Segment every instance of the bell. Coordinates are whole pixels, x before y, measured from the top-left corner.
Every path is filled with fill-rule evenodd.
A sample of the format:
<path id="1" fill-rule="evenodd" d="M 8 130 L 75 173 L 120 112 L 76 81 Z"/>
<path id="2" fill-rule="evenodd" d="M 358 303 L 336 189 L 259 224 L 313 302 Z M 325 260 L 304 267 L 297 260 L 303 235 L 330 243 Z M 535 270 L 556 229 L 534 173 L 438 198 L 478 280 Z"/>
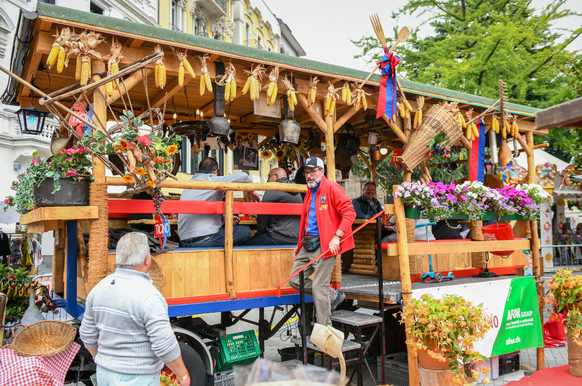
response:
<path id="1" fill-rule="evenodd" d="M 376 132 L 369 132 L 367 137 L 367 141 L 368 145 L 377 145 L 378 143 L 378 133 Z"/>
<path id="2" fill-rule="evenodd" d="M 379 164 L 382 160 L 381 161 L 382 156 L 380 146 L 376 145 L 375 146 L 371 146 L 369 147 L 369 151 L 370 159 L 371 163 Z"/>
<path id="3" fill-rule="evenodd" d="M 227 119 L 223 117 L 218 116 L 214 116 L 216 117 L 211 118 L 208 124 L 210 133 L 215 135 L 224 136 L 228 135 L 230 130 L 230 125 Z"/>
<path id="4" fill-rule="evenodd" d="M 279 128 L 279 138 L 281 143 L 290 143 L 295 145 L 299 144 L 299 140 L 301 131 L 301 127 L 296 121 L 295 119 L 285 119 L 280 122 Z"/>

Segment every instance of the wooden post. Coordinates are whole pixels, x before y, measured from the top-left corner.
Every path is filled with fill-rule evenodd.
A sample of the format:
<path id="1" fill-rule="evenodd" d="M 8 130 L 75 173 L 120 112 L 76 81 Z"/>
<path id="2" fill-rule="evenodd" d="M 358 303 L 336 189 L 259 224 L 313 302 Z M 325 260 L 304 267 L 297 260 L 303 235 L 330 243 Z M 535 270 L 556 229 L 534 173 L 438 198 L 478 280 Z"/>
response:
<path id="1" fill-rule="evenodd" d="M 89 291 L 102 279 L 108 274 L 108 263 L 107 259 L 108 251 L 108 201 L 106 180 L 104 163 L 96 157 L 93 157 L 92 164 L 92 174 L 95 182 L 91 183 L 90 194 L 90 206 L 98 206 L 98 219 L 91 221 L 90 228 L 89 251 L 88 276 L 87 291 Z M 106 88 L 104 84 L 101 88 L 93 90 L 93 110 L 95 116 L 93 120 L 97 126 L 106 125 L 107 119 L 107 105 L 104 96 L 106 96 Z M 92 69 L 93 73 L 97 73 L 106 71 L 106 67 L 105 62 L 98 60 L 92 60 Z M 98 82 L 101 78 L 97 75 L 94 80 Z M 68 237 L 76 237 L 76 235 L 68 235 Z M 102 130 L 106 130 L 106 127 L 101 127 Z"/>
<path id="2" fill-rule="evenodd" d="M 234 284 L 234 276 L 233 271 L 234 267 L 233 262 L 233 215 L 234 195 L 234 191 L 227 191 L 225 194 L 225 241 L 224 247 L 225 267 L 226 288 L 231 299 L 237 298 Z"/>
<path id="3" fill-rule="evenodd" d="M 54 250 L 54 254 L 52 264 L 52 288 L 55 293 L 62 295 L 64 292 L 64 275 L 65 265 L 64 263 L 65 259 L 66 231 L 66 226 L 64 226 L 64 222 L 60 221 L 59 224 L 59 229 L 53 232 L 58 235 L 58 243 L 55 243 Z"/>
<path id="4" fill-rule="evenodd" d="M 533 267 L 537 291 L 542 331 L 543 331 L 543 313 L 545 304 L 544 303 L 544 287 L 541 278 L 543 275 L 543 262 L 539 252 L 540 248 L 538 233 L 537 221 L 529 221 L 529 229 L 531 237 L 531 251 Z M 535 162 L 533 152 L 527 153 L 528 169 L 528 183 L 531 184 L 535 183 Z M 537 353 L 537 369 L 540 370 L 545 367 L 545 354 L 544 347 L 540 347 L 536 349 Z M 531 150 L 534 148 L 534 143 L 533 132 L 530 131 L 526 133 L 527 144 Z"/>
<path id="5" fill-rule="evenodd" d="M 335 169 L 334 136 L 333 122 L 331 117 L 326 117 L 325 121 L 327 126 L 327 131 L 325 136 L 326 140 L 326 152 L 327 174 L 327 178 L 332 181 L 336 181 L 335 175 L 336 170 Z"/>
<path id="6" fill-rule="evenodd" d="M 394 199 L 396 220 L 397 236 L 397 242 L 399 258 L 400 275 L 403 305 L 404 307 L 411 301 L 412 297 L 410 270 L 408 250 L 407 231 L 404 209 L 404 205 L 401 199 L 395 196 Z M 413 355 L 411 351 L 407 346 L 408 356 L 409 386 L 417 386 L 419 383 L 419 378 L 417 356 Z M 405 319 L 405 327 L 408 329 L 413 322 L 411 319 Z M 397 192 L 400 186 L 395 186 L 393 191 Z M 407 331 L 407 341 L 409 338 Z"/>
<path id="7" fill-rule="evenodd" d="M 4 339 L 5 327 L 4 329 L 6 313 L 7 301 L 7 297 L 4 293 L 0 293 L 0 321 L 1 325 L 0 330 L 0 346 L 4 346 Z"/>

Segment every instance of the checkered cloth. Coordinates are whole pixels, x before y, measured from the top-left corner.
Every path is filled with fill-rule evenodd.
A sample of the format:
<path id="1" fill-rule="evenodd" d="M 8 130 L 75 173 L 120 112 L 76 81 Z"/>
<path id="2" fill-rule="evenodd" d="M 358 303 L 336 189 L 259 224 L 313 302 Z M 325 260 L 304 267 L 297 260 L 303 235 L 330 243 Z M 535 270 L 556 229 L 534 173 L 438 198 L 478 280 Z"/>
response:
<path id="1" fill-rule="evenodd" d="M 36 356 L 28 357 L 21 356 L 12 349 L 8 348 L 0 349 L 0 386 L 21 386 L 25 385 L 46 386 L 60 386 L 64 385 L 64 380 L 71 363 L 75 357 L 81 346 L 74 341 L 67 349 L 60 353 L 49 357 L 40 357 Z"/>

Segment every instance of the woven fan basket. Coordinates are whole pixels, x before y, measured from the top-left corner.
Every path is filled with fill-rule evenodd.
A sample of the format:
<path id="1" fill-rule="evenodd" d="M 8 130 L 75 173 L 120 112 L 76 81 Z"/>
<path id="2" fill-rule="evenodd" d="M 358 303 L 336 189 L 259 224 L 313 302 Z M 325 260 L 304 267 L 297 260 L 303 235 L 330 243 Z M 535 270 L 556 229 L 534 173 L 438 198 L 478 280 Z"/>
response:
<path id="1" fill-rule="evenodd" d="M 399 163 L 411 172 L 417 166 L 426 159 L 427 147 L 433 138 L 442 131 L 446 132 L 448 144 L 454 145 L 461 139 L 462 131 L 458 123 L 450 112 L 440 105 L 434 104 L 426 113 L 423 117 L 421 126 L 412 132 L 406 148 L 401 157 L 398 158 Z"/>
<path id="2" fill-rule="evenodd" d="M 148 272 L 153 282 L 153 284 L 159 291 L 166 283 L 166 277 L 163 273 L 159 264 L 152 256 L 151 260 L 151 264 L 150 268 Z M 113 264 L 110 270 L 110 274 L 114 273 L 118 265 Z"/>
<path id="3" fill-rule="evenodd" d="M 76 328 L 70 324 L 62 321 L 56 321 L 49 320 L 36 322 L 26 326 L 20 324 L 13 327 L 13 332 L 16 327 L 23 327 L 16 335 L 13 340 L 12 347 L 17 353 L 23 356 L 36 356 L 45 357 L 55 355 L 67 349 L 74 340 L 76 335 Z"/>

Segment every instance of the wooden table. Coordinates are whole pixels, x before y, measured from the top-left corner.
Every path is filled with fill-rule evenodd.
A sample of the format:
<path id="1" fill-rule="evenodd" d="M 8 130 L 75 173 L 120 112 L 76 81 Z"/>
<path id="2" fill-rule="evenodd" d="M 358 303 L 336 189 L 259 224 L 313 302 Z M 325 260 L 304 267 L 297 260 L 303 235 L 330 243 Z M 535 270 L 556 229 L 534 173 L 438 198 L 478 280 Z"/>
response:
<path id="1" fill-rule="evenodd" d="M 154 225 L 155 225 L 155 220 L 153 219 L 141 219 L 139 220 L 131 220 L 127 221 L 127 224 L 131 225 L 132 224 Z M 169 219 L 169 224 L 172 226 L 177 226 L 178 222 L 178 220 L 176 219 Z"/>

